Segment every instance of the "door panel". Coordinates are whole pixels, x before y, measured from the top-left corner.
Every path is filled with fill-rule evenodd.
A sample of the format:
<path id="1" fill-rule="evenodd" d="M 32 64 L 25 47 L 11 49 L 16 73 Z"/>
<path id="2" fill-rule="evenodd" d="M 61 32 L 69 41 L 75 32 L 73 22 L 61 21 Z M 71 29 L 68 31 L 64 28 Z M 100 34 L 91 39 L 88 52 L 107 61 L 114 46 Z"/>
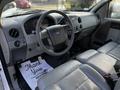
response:
<path id="1" fill-rule="evenodd" d="M 107 18 L 103 20 L 101 25 L 100 25 L 98 29 L 97 27 L 97 29 L 93 36 L 92 41 L 92 46 L 95 50 L 96 49 L 109 42 L 112 41 L 119 43 L 120 43 L 120 21 L 117 19 Z"/>
<path id="2" fill-rule="evenodd" d="M 107 39 L 109 31 L 111 26 L 111 22 L 107 19 L 105 19 L 101 21 L 101 23 L 97 28 L 93 35 L 91 40 L 91 44 L 92 48 L 96 49 L 100 47 L 106 43 L 107 42 L 109 41 Z"/>
<path id="3" fill-rule="evenodd" d="M 117 20 L 119 19 L 109 19 L 111 23 L 110 29 L 107 37 L 107 40 L 111 39 L 113 41 L 120 43 L 120 21 Z"/>

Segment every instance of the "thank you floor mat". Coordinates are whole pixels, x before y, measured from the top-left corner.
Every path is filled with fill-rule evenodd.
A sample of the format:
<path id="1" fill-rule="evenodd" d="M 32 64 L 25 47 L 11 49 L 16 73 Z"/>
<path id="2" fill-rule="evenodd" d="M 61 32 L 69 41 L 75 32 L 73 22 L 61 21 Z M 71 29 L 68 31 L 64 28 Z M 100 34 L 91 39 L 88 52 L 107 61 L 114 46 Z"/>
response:
<path id="1" fill-rule="evenodd" d="M 48 64 L 47 63 L 44 59 L 43 61 L 39 56 L 39 60 L 38 60 L 34 62 L 29 61 L 22 63 L 20 68 L 19 69 L 23 77 L 29 86 L 32 90 L 36 90 L 35 89 L 37 86 L 37 80 L 39 79 L 44 75 L 49 72 L 53 70 L 53 68 Z"/>

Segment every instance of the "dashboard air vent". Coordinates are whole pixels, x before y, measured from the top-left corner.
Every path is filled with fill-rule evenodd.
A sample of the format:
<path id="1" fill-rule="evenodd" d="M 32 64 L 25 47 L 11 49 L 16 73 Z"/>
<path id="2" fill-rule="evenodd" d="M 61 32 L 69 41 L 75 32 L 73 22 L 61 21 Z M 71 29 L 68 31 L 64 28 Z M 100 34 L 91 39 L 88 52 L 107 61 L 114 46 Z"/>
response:
<path id="1" fill-rule="evenodd" d="M 78 19 L 78 23 L 81 23 L 82 21 L 80 17 Z"/>
<path id="2" fill-rule="evenodd" d="M 9 35 L 14 38 L 20 37 L 19 36 L 19 31 L 17 29 L 13 28 L 14 29 L 9 30 Z"/>

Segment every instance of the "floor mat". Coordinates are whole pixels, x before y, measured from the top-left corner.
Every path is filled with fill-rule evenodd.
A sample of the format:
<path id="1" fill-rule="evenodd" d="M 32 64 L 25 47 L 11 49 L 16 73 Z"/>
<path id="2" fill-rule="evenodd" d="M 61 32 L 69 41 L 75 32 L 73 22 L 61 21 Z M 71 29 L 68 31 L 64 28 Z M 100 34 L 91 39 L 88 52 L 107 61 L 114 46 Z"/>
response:
<path id="1" fill-rule="evenodd" d="M 45 60 L 42 60 L 39 56 L 39 59 L 37 61 L 33 62 L 29 61 L 22 63 L 20 68 L 19 69 L 23 77 L 29 86 L 32 90 L 35 90 L 36 86 L 37 88 L 37 83 L 38 79 L 39 79 L 44 75 L 49 72 L 53 70 L 53 69 L 48 63 L 47 64 Z"/>

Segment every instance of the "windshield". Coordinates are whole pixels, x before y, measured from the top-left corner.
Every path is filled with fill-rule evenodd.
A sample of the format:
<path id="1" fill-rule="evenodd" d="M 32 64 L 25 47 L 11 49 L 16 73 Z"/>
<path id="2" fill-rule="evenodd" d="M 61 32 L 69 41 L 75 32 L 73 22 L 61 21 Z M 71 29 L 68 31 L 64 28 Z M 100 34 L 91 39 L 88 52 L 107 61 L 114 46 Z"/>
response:
<path id="1" fill-rule="evenodd" d="M 72 10 L 72 11 L 76 10 L 74 11 L 78 10 L 76 11 L 81 10 L 88 10 L 93 7 L 102 0 L 14 0 L 14 1 L 8 4 L 4 7 L 2 17 L 5 17 L 14 15 L 18 15 L 23 14 L 29 11 L 38 10 L 70 10 L 68 11 Z"/>

